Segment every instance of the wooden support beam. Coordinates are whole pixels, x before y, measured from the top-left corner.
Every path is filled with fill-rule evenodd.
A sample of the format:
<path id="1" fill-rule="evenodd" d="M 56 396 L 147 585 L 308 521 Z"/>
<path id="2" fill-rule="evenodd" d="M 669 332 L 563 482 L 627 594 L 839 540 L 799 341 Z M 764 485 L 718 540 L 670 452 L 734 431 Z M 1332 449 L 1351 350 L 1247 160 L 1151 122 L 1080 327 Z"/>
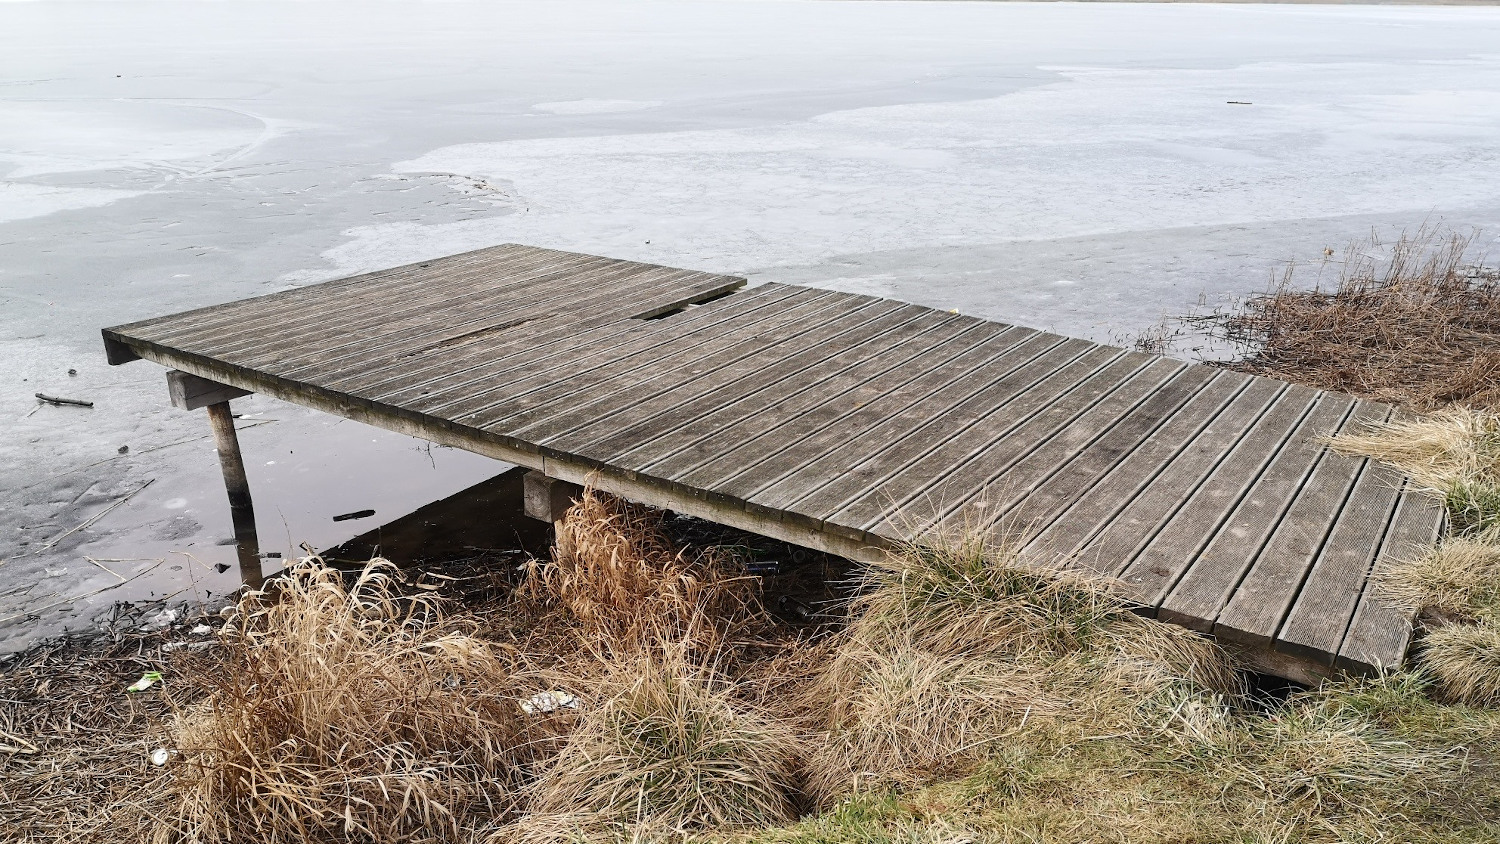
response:
<path id="1" fill-rule="evenodd" d="M 582 494 L 582 487 L 576 484 L 548 476 L 539 471 L 530 471 L 524 476 L 523 491 L 524 511 L 527 516 L 536 519 L 556 523 L 562 520 L 567 510 Z"/>
<path id="2" fill-rule="evenodd" d="M 166 373 L 169 392 L 173 406 L 186 410 L 193 410 L 222 403 L 226 403 L 232 399 L 250 395 L 250 391 L 227 385 L 178 370 L 172 370 Z"/>
<path id="3" fill-rule="evenodd" d="M 264 584 L 252 501 L 247 477 L 228 400 L 206 405 L 228 496 L 242 579 L 245 585 L 258 590 Z"/>

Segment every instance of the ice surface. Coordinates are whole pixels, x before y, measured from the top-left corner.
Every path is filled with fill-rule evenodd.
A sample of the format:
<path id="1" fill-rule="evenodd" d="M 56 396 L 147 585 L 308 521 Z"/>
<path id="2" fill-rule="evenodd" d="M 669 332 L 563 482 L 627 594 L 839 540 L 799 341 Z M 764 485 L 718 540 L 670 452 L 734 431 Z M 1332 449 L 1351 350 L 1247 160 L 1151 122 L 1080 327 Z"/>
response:
<path id="1" fill-rule="evenodd" d="M 0 652 L 84 622 L 108 601 L 233 585 L 175 550 L 211 564 L 227 554 L 228 517 L 202 419 L 168 409 L 159 367 L 103 365 L 99 327 L 507 240 L 884 295 L 1106 340 L 1137 332 L 1164 314 L 1256 290 L 1289 259 L 1312 262 L 1373 228 L 1387 235 L 1430 219 L 1500 230 L 1500 8 L 1451 7 L 683 1 L 679 2 L 205 3 L 0 3 L 0 416 Z M 339 541 L 330 515 L 373 506 L 383 519 L 469 484 L 498 466 L 252 397 L 235 408 L 278 420 L 243 433 L 266 547 Z M 29 553 L 154 478 L 150 488 L 45 553 Z M 95 409 L 36 407 L 35 391 L 94 400 Z M 130 585 L 84 597 L 160 560 L 168 561 Z"/>

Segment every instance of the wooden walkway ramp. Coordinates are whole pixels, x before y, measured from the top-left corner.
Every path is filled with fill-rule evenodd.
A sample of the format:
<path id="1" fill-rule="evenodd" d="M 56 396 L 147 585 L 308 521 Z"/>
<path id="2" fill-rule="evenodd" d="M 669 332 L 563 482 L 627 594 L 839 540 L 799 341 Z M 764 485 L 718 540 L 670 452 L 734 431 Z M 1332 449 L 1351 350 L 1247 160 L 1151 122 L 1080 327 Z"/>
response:
<path id="1" fill-rule="evenodd" d="M 214 381 L 492 456 L 639 500 L 823 550 L 863 558 L 900 538 L 935 529 L 1025 530 L 1035 560 L 1066 558 L 1125 582 L 1145 611 L 1236 645 L 1259 669 L 1303 680 L 1338 667 L 1359 672 L 1402 661 L 1410 636 L 1409 619 L 1372 594 L 1368 576 L 1379 557 L 1412 555 L 1438 536 L 1442 513 L 1388 468 L 1327 452 L 1319 438 L 1353 424 L 1386 418 L 1390 408 L 1340 395 L 880 298 L 776 284 L 745 288 L 742 279 L 515 245 L 506 245 L 104 330 L 110 363 L 143 358 Z"/>

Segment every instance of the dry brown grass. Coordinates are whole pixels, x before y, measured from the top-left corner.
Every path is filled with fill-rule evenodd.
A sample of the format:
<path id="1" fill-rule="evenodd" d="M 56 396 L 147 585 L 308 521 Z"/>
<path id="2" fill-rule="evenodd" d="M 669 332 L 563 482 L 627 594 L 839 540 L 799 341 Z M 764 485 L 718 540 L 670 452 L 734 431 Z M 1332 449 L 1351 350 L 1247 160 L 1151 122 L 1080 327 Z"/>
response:
<path id="1" fill-rule="evenodd" d="M 652 831 L 653 837 L 780 825 L 795 819 L 797 741 L 788 727 L 769 715 L 746 707 L 728 681 L 680 656 L 649 654 L 619 667 L 601 684 L 608 696 L 593 699 L 566 745 L 531 788 L 530 817 L 492 837 L 491 841 L 566 839 L 582 830 L 607 836 L 619 830 Z"/>
<path id="2" fill-rule="evenodd" d="M 275 584 L 275 594 L 252 593 L 242 599 L 225 628 L 223 671 L 211 679 L 207 701 L 185 709 L 177 720 L 176 805 L 157 840 L 224 841 L 459 841 L 478 826 L 513 813 L 530 764 L 547 745 L 546 726 L 524 717 L 517 702 L 529 692 L 513 677 L 514 661 L 476 637 L 462 616 L 448 616 L 432 598 L 401 596 L 393 567 L 373 560 L 347 588 L 342 575 L 313 557 L 296 563 Z"/>
<path id="3" fill-rule="evenodd" d="M 1329 442 L 1336 451 L 1370 457 L 1391 464 L 1411 476 L 1416 484 L 1443 500 L 1449 516 L 1449 531 L 1462 537 L 1500 529 L 1500 412 L 1452 409 L 1427 416 L 1366 425 L 1357 430 L 1339 434 Z"/>
<path id="4" fill-rule="evenodd" d="M 1500 621 L 1500 545 L 1482 539 L 1456 537 L 1448 540 L 1417 559 L 1388 561 L 1377 573 L 1381 591 L 1400 606 L 1416 611 L 1426 611 L 1445 621 L 1472 622 L 1484 619 Z"/>
<path id="5" fill-rule="evenodd" d="M 759 600 L 760 579 L 746 575 L 742 562 L 731 553 L 713 548 L 690 551 L 674 548 L 663 533 L 660 512 L 587 488 L 560 525 L 552 561 L 532 561 L 520 594 L 542 607 L 561 609 L 572 620 L 579 635 L 603 656 L 628 656 L 669 642 L 703 658 L 717 653 L 732 630 L 752 627 L 763 618 Z"/>
<path id="6" fill-rule="evenodd" d="M 942 547 L 913 546 L 872 567 L 866 591 L 853 604 L 850 624 L 826 670 L 810 688 L 809 711 L 822 705 L 826 741 L 811 754 L 809 788 L 824 804 L 861 789 L 906 786 L 969 769 L 1027 727 L 1060 722 L 1086 723 L 1098 730 L 1205 731 L 1219 715 L 1217 696 L 1237 694 L 1242 681 L 1222 652 L 1204 637 L 1138 616 L 1107 585 L 1062 572 L 1042 572 L 1022 566 L 1010 552 L 974 541 Z"/>
<path id="7" fill-rule="evenodd" d="M 1435 679 L 1434 692 L 1440 700 L 1476 707 L 1500 708 L 1500 622 L 1488 619 L 1472 624 L 1446 625 L 1428 632 L 1422 642 L 1421 664 Z"/>
<path id="8" fill-rule="evenodd" d="M 1378 239 L 1352 244 L 1333 290 L 1295 287 L 1292 267 L 1268 293 L 1247 300 L 1239 309 L 1201 319 L 1233 342 L 1251 350 L 1251 356 L 1230 364 L 1230 368 L 1422 409 L 1433 409 L 1457 404 L 1488 408 L 1500 404 L 1500 273 L 1474 266 L 1468 258 L 1473 237 L 1424 227 L 1412 236 L 1404 234 L 1387 248 Z M 1365 257 L 1372 253 L 1385 253 L 1380 259 Z"/>

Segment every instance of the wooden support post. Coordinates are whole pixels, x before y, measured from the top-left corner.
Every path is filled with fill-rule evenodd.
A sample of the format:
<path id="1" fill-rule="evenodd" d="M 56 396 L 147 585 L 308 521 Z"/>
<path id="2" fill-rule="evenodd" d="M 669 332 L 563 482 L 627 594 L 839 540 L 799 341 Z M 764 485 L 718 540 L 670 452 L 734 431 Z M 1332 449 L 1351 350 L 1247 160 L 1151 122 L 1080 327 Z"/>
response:
<path id="1" fill-rule="evenodd" d="M 568 508 L 582 495 L 582 486 L 548 476 L 538 471 L 530 471 L 524 476 L 523 489 L 524 513 L 529 517 L 554 523 L 561 522 Z"/>
<path id="2" fill-rule="evenodd" d="M 206 405 L 220 461 L 230 507 L 242 579 L 245 585 L 258 590 L 264 583 L 252 501 L 247 477 L 228 400 Z"/>

